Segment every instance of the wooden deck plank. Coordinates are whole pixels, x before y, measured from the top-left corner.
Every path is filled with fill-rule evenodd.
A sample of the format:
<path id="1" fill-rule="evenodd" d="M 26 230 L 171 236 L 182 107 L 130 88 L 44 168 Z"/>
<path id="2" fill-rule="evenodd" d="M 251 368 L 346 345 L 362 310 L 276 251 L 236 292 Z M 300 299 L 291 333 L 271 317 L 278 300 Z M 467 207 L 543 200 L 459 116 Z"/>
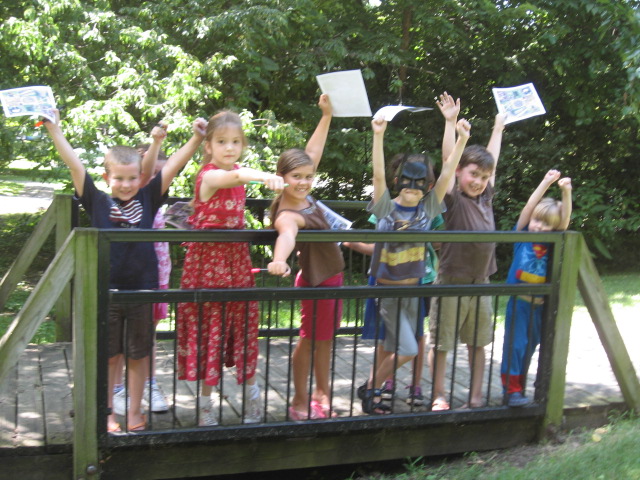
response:
<path id="1" fill-rule="evenodd" d="M 40 375 L 39 353 L 41 349 L 39 346 L 30 345 L 20 357 L 18 367 L 17 410 L 16 435 L 14 441 L 14 446 L 27 447 L 39 447 L 45 445 L 45 433 L 44 412 L 42 394 L 42 385 Z"/>
<path id="2" fill-rule="evenodd" d="M 18 368 L 16 364 L 8 373 L 4 381 L 0 385 L 0 449 L 5 448 L 13 448 L 14 442 L 16 423 L 17 419 L 16 415 L 17 411 L 16 400 Z"/>
<path id="3" fill-rule="evenodd" d="M 46 348 L 42 348 L 40 352 L 40 365 L 42 378 L 43 406 L 44 410 L 46 442 L 47 446 L 68 444 L 72 442 L 73 420 L 70 414 L 73 408 L 72 385 L 73 381 L 69 373 L 68 365 L 71 360 L 69 344 L 54 344 Z"/>

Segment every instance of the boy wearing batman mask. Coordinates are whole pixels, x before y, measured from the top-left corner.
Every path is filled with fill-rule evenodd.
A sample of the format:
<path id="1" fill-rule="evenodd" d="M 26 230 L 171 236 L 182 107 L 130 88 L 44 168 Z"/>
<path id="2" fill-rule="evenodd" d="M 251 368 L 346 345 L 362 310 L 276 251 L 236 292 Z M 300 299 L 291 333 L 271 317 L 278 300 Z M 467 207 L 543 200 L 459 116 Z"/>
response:
<path id="1" fill-rule="evenodd" d="M 366 209 L 378 218 L 376 229 L 383 231 L 428 231 L 434 218 L 443 211 L 442 203 L 447 187 L 454 175 L 459 161 L 470 134 L 470 124 L 465 120 L 460 120 L 456 126 L 458 138 L 452 151 L 442 169 L 440 176 L 436 182 L 431 164 L 426 164 L 424 155 L 407 155 L 396 171 L 393 182 L 397 196 L 392 199 L 386 183 L 383 147 L 383 138 L 387 123 L 383 118 L 376 118 L 372 121 L 373 137 L 373 199 Z M 418 322 L 423 320 L 418 309 L 419 299 L 415 298 L 382 298 L 378 300 L 378 309 L 385 325 L 386 336 L 384 342 L 384 349 L 395 354 L 386 357 L 377 368 L 372 371 L 362 395 L 362 408 L 366 414 L 389 414 L 392 407 L 382 402 L 380 384 L 402 365 L 414 359 L 418 352 L 416 332 Z M 370 272 L 380 285 L 417 285 L 425 273 L 426 246 L 423 242 L 391 242 L 375 243 Z"/>

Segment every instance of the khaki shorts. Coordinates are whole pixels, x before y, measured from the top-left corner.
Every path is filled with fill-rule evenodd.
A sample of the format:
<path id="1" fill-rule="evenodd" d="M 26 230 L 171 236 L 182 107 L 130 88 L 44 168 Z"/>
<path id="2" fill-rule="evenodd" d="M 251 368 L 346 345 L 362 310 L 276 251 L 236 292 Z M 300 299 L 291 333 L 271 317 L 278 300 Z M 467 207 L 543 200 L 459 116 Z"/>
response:
<path id="1" fill-rule="evenodd" d="M 493 336 L 493 320 L 492 297 L 465 296 L 461 297 L 451 296 L 453 297 L 433 297 L 429 320 L 430 338 L 430 343 L 440 351 L 448 351 L 453 350 L 458 340 L 465 344 L 479 347 L 483 347 L 491 343 Z M 466 284 L 490 284 L 489 279 L 475 279 L 460 277 L 445 277 L 437 278 L 435 284 L 445 285 Z M 456 330 L 456 321 L 459 317 L 457 333 Z"/>

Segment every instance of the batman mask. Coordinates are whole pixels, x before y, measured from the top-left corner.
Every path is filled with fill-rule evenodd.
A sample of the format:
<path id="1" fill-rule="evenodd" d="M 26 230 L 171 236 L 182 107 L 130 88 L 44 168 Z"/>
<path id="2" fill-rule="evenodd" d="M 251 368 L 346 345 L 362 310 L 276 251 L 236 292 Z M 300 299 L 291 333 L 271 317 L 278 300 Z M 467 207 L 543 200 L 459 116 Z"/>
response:
<path id="1" fill-rule="evenodd" d="M 398 192 L 406 188 L 419 190 L 425 193 L 428 191 L 429 184 L 427 178 L 427 166 L 422 162 L 404 162 L 397 176 L 396 188 Z"/>

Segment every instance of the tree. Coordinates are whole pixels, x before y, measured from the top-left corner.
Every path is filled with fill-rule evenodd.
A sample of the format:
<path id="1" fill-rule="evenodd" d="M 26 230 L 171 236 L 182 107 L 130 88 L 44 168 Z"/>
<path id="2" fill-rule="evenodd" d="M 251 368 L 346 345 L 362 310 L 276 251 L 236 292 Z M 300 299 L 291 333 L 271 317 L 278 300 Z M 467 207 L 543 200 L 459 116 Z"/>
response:
<path id="1" fill-rule="evenodd" d="M 573 228 L 582 230 L 604 256 L 617 247 L 614 238 L 630 239 L 640 227 L 636 158 L 640 101 L 638 75 L 640 64 L 638 2 L 597 0 L 471 1 L 438 0 L 418 3 L 408 0 L 384 0 L 377 4 L 362 0 L 256 0 L 249 2 L 201 0 L 163 0 L 154 2 L 54 0 L 18 1 L 0 7 L 3 20 L 0 24 L 0 89 L 35 84 L 51 85 L 63 110 L 66 132 L 91 166 L 99 166 L 104 145 L 138 143 L 158 120 L 166 119 L 171 125 L 169 152 L 187 139 L 191 119 L 228 107 L 243 112 L 252 146 L 247 162 L 271 170 L 278 155 L 285 147 L 302 146 L 318 120 L 316 75 L 332 71 L 362 69 L 373 111 L 386 104 L 402 103 L 434 107 L 434 97 L 445 90 L 463 99 L 463 115 L 473 122 L 473 142 L 486 143 L 496 108 L 490 88 L 534 82 L 548 114 L 508 126 L 500 166 L 496 213 L 500 229 L 510 229 L 523 202 L 547 169 L 555 167 L 574 178 L 576 202 Z M 365 199 L 369 179 L 370 120 L 335 118 L 320 176 L 320 198 Z M 430 113 L 402 114 L 392 123 L 386 144 L 389 154 L 405 151 L 429 151 L 438 159 L 442 122 L 437 109 Z M 30 121 L 2 118 L 0 166 L 19 156 L 37 160 L 41 166 L 59 165 L 48 142 L 24 141 L 37 135 Z M 178 184 L 180 194 L 190 194 L 192 168 Z"/>

